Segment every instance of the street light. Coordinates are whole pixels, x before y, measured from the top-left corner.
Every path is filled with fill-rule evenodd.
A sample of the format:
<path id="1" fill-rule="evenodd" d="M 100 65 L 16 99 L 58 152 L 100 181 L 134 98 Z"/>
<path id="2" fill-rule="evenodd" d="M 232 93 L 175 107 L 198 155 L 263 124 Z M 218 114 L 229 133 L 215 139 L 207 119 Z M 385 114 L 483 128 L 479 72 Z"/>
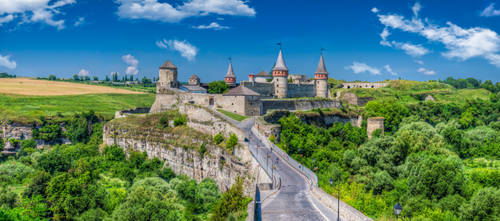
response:
<path id="1" fill-rule="evenodd" d="M 338 197 L 337 195 L 338 202 L 337 217 L 337 221 L 340 221 L 340 187 L 338 190 Z M 330 187 L 332 187 L 333 183 L 333 179 L 331 178 L 329 179 Z"/>
<path id="2" fill-rule="evenodd" d="M 402 210 L 402 206 L 398 203 L 397 202 L 394 206 L 394 210 L 396 217 L 397 220 L 398 218 L 398 217 Z"/>

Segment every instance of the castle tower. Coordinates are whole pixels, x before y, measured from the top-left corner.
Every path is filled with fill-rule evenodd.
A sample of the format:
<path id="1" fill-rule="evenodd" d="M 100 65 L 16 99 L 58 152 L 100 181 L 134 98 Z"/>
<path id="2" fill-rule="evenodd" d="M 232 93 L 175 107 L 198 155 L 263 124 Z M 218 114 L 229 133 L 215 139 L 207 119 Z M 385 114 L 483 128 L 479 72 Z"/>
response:
<path id="1" fill-rule="evenodd" d="M 274 94 L 279 98 L 285 98 L 287 97 L 288 89 L 288 68 L 287 68 L 283 57 L 281 47 L 280 49 L 277 60 L 272 70 L 273 79 L 274 85 Z"/>
<path id="2" fill-rule="evenodd" d="M 235 85 L 236 83 L 236 77 L 233 70 L 231 59 L 228 60 L 230 61 L 229 66 L 227 72 L 227 74 L 225 76 L 225 80 L 226 84 L 230 85 L 231 86 Z"/>
<path id="3" fill-rule="evenodd" d="M 252 72 L 250 75 L 249 73 L 249 82 L 250 82 L 254 83 L 255 81 L 255 76 Z"/>
<path id="4" fill-rule="evenodd" d="M 167 60 L 159 69 L 159 79 L 157 85 L 161 87 L 170 88 L 178 88 L 179 86 L 177 79 L 178 74 L 177 73 L 177 67 L 169 60 Z"/>
<path id="5" fill-rule="evenodd" d="M 316 97 L 328 98 L 328 73 L 325 66 L 324 62 L 323 55 L 321 55 L 317 69 L 314 76 L 315 76 L 315 81 Z"/>

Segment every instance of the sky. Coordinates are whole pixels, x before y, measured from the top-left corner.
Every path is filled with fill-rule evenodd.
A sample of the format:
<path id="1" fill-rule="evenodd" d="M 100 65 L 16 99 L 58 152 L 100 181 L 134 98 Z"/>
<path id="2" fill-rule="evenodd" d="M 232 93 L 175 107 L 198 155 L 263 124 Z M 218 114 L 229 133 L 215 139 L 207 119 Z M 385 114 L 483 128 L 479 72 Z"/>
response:
<path id="1" fill-rule="evenodd" d="M 431 80 L 449 77 L 462 78 L 472 77 L 483 80 L 500 81 L 500 0 L 423 0 L 417 1 L 395 0 L 221 0 L 0 0 L 0 71 L 21 76 L 46 77 L 51 74 L 61 77 L 70 77 L 75 74 L 82 76 L 97 76 L 102 79 L 113 72 L 147 78 L 158 77 L 158 68 L 169 58 L 178 68 L 179 80 L 186 81 L 193 74 L 197 74 L 203 82 L 223 79 L 230 57 L 238 80 L 248 80 L 248 74 L 271 70 L 276 59 L 281 41 L 286 63 L 291 74 L 305 74 L 312 78 L 316 69 L 322 47 L 327 69 L 332 78 L 348 80 L 378 81 L 388 79 Z"/>

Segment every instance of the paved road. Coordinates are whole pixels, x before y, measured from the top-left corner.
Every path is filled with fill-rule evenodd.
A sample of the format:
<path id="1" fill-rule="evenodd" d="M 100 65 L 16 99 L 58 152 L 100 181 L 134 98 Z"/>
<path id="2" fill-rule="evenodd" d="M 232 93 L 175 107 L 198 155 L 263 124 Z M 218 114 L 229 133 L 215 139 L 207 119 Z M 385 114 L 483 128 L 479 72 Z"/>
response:
<path id="1" fill-rule="evenodd" d="M 258 145 L 261 153 L 270 153 L 272 162 L 278 161 L 275 171 L 281 176 L 281 188 L 279 191 L 263 201 L 261 206 L 262 210 L 262 216 L 263 220 L 284 220 L 288 221 L 301 220 L 325 220 L 336 221 L 337 214 L 325 206 L 320 202 L 314 198 L 309 190 L 310 184 L 306 181 L 305 177 L 301 176 L 299 172 L 285 162 L 267 148 L 257 137 L 252 134 L 250 129 L 253 125 L 254 121 L 253 119 L 248 119 L 238 124 L 239 128 L 247 132 L 249 139 L 249 145 Z"/>

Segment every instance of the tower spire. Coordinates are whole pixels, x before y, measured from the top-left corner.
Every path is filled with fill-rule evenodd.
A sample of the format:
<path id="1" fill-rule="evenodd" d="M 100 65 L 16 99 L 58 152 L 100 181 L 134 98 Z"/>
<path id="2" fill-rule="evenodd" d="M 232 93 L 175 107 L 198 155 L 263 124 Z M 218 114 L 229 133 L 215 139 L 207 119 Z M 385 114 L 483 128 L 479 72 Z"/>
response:
<path id="1" fill-rule="evenodd" d="M 229 58 L 229 64 L 227 72 L 225 76 L 225 82 L 230 85 L 234 85 L 236 82 L 236 77 L 234 73 L 232 64 L 232 60 L 233 59 Z"/>
<path id="2" fill-rule="evenodd" d="M 279 47 L 280 45 L 280 50 L 278 55 L 277 60 L 274 67 L 273 66 L 273 71 L 278 71 L 276 70 L 283 71 L 288 71 L 288 69 L 285 63 L 284 58 L 282 53 L 281 44 L 282 43 L 278 43 Z"/>
<path id="3" fill-rule="evenodd" d="M 323 50 L 322 48 L 321 53 L 320 59 L 319 61 L 316 72 L 314 73 L 317 74 L 328 74 L 328 73 L 325 66 L 323 55 Z"/>

